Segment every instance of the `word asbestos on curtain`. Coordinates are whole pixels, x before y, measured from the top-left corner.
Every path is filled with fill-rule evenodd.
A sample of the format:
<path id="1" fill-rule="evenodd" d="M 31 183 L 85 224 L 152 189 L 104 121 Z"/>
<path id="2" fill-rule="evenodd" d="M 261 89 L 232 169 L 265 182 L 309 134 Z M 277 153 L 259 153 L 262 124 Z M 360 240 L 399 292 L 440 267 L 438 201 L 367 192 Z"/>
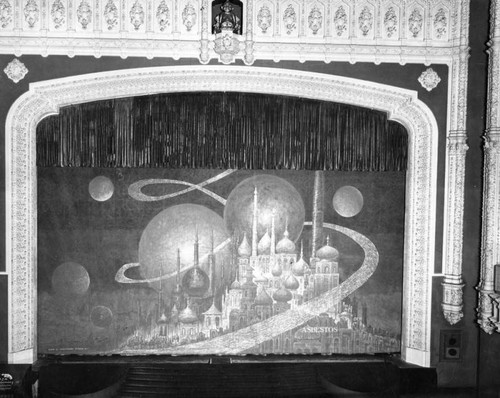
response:
<path id="1" fill-rule="evenodd" d="M 212 92 L 208 93 L 177 93 L 108 100 L 63 107 L 58 115 L 50 116 L 40 122 L 37 128 L 37 167 L 147 167 L 245 169 L 290 169 L 356 171 L 405 171 L 407 161 L 407 132 L 402 125 L 388 120 L 386 113 L 348 105 L 293 97 L 243 93 Z"/>

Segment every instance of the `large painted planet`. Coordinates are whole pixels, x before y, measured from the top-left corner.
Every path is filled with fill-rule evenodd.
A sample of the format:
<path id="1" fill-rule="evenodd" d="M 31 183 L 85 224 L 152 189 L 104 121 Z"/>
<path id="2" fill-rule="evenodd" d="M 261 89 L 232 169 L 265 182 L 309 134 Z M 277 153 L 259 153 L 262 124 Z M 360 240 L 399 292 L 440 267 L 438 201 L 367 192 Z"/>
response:
<path id="1" fill-rule="evenodd" d="M 151 220 L 143 231 L 139 244 L 139 259 L 141 276 L 147 280 L 170 274 L 175 275 L 177 268 L 177 253 L 179 249 L 181 269 L 194 266 L 194 250 L 196 238 L 198 235 L 198 249 L 201 268 L 208 273 L 208 255 L 211 250 L 212 233 L 215 247 L 220 245 L 229 238 L 222 216 L 203 206 L 194 204 L 181 204 L 164 209 Z M 225 275 L 229 275 L 230 259 L 230 244 L 218 251 L 215 256 L 216 269 L 217 273 L 216 277 L 220 278 L 222 271 L 222 267 L 225 267 Z M 162 288 L 171 291 L 175 285 L 175 277 L 162 279 Z M 151 286 L 156 289 L 160 289 L 160 282 L 151 282 Z"/>
<path id="2" fill-rule="evenodd" d="M 266 230 L 271 228 L 273 211 L 275 215 L 275 228 L 277 239 L 281 239 L 287 225 L 291 240 L 295 241 L 300 237 L 305 219 L 305 208 L 302 198 L 296 188 L 286 180 L 272 175 L 262 174 L 245 179 L 236 186 L 229 195 L 224 211 L 224 221 L 229 232 L 240 237 L 245 233 L 251 239 L 253 216 L 254 190 L 257 190 L 258 223 L 257 228 L 259 238 L 265 234 Z"/>
<path id="3" fill-rule="evenodd" d="M 80 296 L 86 293 L 90 284 L 90 277 L 84 266 L 74 262 L 66 262 L 59 265 L 53 272 L 51 281 L 54 292 L 59 295 L 65 297 Z"/>

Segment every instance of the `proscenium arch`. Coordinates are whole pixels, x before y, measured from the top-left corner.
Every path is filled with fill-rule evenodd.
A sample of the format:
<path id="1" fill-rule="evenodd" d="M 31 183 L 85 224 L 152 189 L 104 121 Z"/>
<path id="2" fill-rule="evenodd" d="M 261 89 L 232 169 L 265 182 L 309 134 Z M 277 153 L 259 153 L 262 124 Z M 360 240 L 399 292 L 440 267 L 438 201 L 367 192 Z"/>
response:
<path id="1" fill-rule="evenodd" d="M 162 93 L 212 91 L 229 91 L 294 96 L 359 106 L 387 112 L 389 118 L 404 125 L 408 132 L 408 162 L 406 189 L 403 290 L 402 357 L 408 362 L 422 366 L 430 366 L 431 310 L 431 279 L 434 271 L 438 132 L 436 120 L 429 108 L 418 99 L 415 91 L 355 79 L 323 74 L 274 68 L 226 66 L 174 66 L 105 72 L 58 79 L 30 84 L 29 90 L 14 103 L 6 118 L 6 259 L 9 278 L 9 327 L 8 350 L 10 363 L 33 363 L 36 359 L 37 234 L 36 182 L 36 126 L 41 119 L 51 114 L 57 114 L 60 107 L 81 103 L 124 97 L 130 97 Z"/>

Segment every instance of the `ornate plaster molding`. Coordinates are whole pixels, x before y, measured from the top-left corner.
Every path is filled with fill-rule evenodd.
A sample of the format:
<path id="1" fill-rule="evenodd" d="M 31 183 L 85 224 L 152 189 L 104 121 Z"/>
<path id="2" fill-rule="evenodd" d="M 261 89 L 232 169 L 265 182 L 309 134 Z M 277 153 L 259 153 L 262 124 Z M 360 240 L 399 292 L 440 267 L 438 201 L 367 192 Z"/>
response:
<path id="1" fill-rule="evenodd" d="M 164 0 L 152 2 L 144 0 L 125 1 L 41 0 L 18 1 L 14 0 L 0 0 L 0 53 L 58 55 L 129 56 L 187 58 L 198 58 L 203 64 L 218 58 L 222 63 L 241 59 L 247 64 L 253 63 L 255 59 L 343 61 L 360 62 L 411 62 L 440 63 L 450 59 L 450 51 L 461 39 L 461 9 L 471 0 L 440 0 L 437 5 L 434 1 L 382 0 L 370 2 L 364 0 L 351 0 L 291 1 L 286 3 L 281 0 L 242 0 L 245 20 L 240 41 L 243 51 L 236 52 L 236 45 L 230 47 L 235 57 L 220 57 L 221 50 L 215 46 L 217 38 L 211 33 L 212 9 L 209 0 Z"/>
<path id="2" fill-rule="evenodd" d="M 28 70 L 24 64 L 16 58 L 15 58 L 5 67 L 4 72 L 10 80 L 11 80 L 15 83 L 17 83 L 23 79 L 28 72 Z"/>
<path id="3" fill-rule="evenodd" d="M 409 163 L 407 172 L 403 299 L 403 328 L 402 351 L 405 360 L 422 366 L 430 366 L 430 352 L 431 278 L 434 268 L 438 131 L 435 119 L 428 107 L 417 98 L 416 92 L 370 82 L 328 75 L 271 68 L 208 66 L 186 67 L 182 66 L 139 69 L 98 73 L 31 84 L 29 91 L 16 101 L 9 112 L 6 125 L 7 223 L 7 263 L 11 281 L 9 293 L 9 354 L 12 361 L 24 353 L 34 359 L 36 324 L 36 194 L 35 131 L 37 123 L 46 115 L 56 113 L 60 107 L 71 104 L 121 97 L 136 96 L 164 92 L 185 92 L 218 90 L 252 92 L 296 96 L 338 102 L 386 111 L 390 118 L 403 124 L 409 132 Z"/>
<path id="4" fill-rule="evenodd" d="M 494 291 L 494 266 L 500 263 L 500 141 L 500 11 L 500 5 L 497 0 L 492 0 L 490 12 L 490 37 L 488 53 L 489 54 L 487 111 L 486 130 L 484 139 L 483 204 L 480 282 L 478 286 L 478 295 L 477 322 L 486 333 L 500 332 L 499 297 Z"/>
<path id="5" fill-rule="evenodd" d="M 438 84 L 439 84 L 441 80 L 439 76 L 432 68 L 428 68 L 421 74 L 418 80 L 421 85 L 429 92 L 436 88 Z"/>
<path id="6" fill-rule="evenodd" d="M 453 25 L 453 30 L 460 30 L 460 35 L 456 41 L 450 65 L 448 108 L 448 115 L 449 119 L 446 150 L 445 204 L 444 217 L 443 266 L 443 295 L 442 308 L 445 319 L 452 325 L 460 321 L 462 317 L 463 295 L 462 291 L 464 284 L 462 278 L 463 244 L 463 226 L 466 154 L 468 149 L 466 125 L 467 111 L 467 93 L 469 49 L 468 44 L 470 3 L 465 1 L 460 3 L 457 11 L 457 24 Z"/>

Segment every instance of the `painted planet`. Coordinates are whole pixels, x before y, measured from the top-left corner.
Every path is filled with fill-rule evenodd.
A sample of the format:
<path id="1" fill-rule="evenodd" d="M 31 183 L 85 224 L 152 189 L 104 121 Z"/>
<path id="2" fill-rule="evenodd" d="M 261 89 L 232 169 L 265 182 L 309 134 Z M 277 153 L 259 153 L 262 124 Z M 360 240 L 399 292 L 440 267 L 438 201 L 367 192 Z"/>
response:
<path id="1" fill-rule="evenodd" d="M 97 306 L 92 309 L 90 318 L 94 326 L 102 328 L 106 328 L 110 326 L 112 322 L 113 318 L 113 314 L 110 308 L 103 306 Z"/>
<path id="2" fill-rule="evenodd" d="M 112 182 L 108 177 L 102 176 L 98 176 L 93 179 L 89 184 L 89 193 L 94 200 L 101 202 L 109 200 L 112 196 L 114 192 L 114 186 Z"/>
<path id="3" fill-rule="evenodd" d="M 271 226 L 273 211 L 275 212 L 275 229 L 278 242 L 282 238 L 287 223 L 291 241 L 297 241 L 302 231 L 305 218 L 305 208 L 302 198 L 296 188 L 286 180 L 272 175 L 258 175 L 242 181 L 233 189 L 228 198 L 224 211 L 224 219 L 228 231 L 232 234 L 237 234 L 240 238 L 245 231 L 249 240 L 251 237 L 253 220 L 254 192 L 257 188 L 258 222 L 258 235 L 260 239 Z"/>
<path id="4" fill-rule="evenodd" d="M 65 262 L 58 266 L 54 271 L 52 275 L 52 287 L 55 293 L 64 297 L 80 296 L 86 293 L 90 284 L 90 277 L 84 266 L 74 262 Z"/>
<path id="5" fill-rule="evenodd" d="M 363 196 L 360 191 L 356 188 L 352 186 L 343 186 L 336 191 L 333 198 L 333 206 L 336 212 L 340 215 L 346 218 L 353 217 L 360 213 L 362 209 L 364 204 L 364 200 Z"/>
<path id="6" fill-rule="evenodd" d="M 181 204 L 164 209 L 151 220 L 143 231 L 139 244 L 139 259 L 141 276 L 147 280 L 166 275 L 172 275 L 162 282 L 162 288 L 170 290 L 174 289 L 177 266 L 177 252 L 179 248 L 181 269 L 194 267 L 194 251 L 196 238 L 198 234 L 198 247 L 200 267 L 204 272 L 208 273 L 208 256 L 211 251 L 211 237 L 213 232 L 214 244 L 215 248 L 228 240 L 229 236 L 222 217 L 213 211 L 203 206 L 194 204 Z M 230 271 L 230 243 L 216 253 L 215 258 L 217 278 L 220 278 L 222 271 L 222 265 L 224 265 L 224 274 L 228 275 Z M 151 282 L 151 286 L 157 290 L 160 286 L 160 282 Z"/>

